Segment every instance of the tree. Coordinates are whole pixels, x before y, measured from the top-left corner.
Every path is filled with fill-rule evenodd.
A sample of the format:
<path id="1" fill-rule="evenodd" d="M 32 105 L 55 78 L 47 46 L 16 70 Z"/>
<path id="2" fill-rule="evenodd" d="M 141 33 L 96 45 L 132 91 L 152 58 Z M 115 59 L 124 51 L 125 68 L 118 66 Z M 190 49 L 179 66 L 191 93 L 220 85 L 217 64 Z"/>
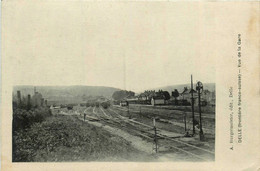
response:
<path id="1" fill-rule="evenodd" d="M 168 91 L 162 91 L 163 96 L 164 94 L 165 100 L 169 100 L 170 99 L 170 95 Z"/>
<path id="2" fill-rule="evenodd" d="M 178 101 L 177 102 L 177 97 L 179 97 L 179 93 L 177 89 L 176 89 L 172 92 L 172 96 L 173 96 L 175 100 L 175 104 L 177 105 Z"/>
<path id="3" fill-rule="evenodd" d="M 125 90 L 121 90 L 119 91 L 115 91 L 112 96 L 113 99 L 116 100 L 122 100 L 127 97 L 133 96 L 136 94 L 134 92 Z"/>

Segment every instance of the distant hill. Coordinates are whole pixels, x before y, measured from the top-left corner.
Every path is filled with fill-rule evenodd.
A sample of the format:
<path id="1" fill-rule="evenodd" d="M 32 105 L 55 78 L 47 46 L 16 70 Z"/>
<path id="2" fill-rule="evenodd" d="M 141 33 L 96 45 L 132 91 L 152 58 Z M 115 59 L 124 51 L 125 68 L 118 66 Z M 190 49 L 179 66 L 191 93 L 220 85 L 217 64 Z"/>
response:
<path id="1" fill-rule="evenodd" d="M 160 89 L 167 91 L 171 94 L 172 90 L 173 92 L 175 88 L 176 89 L 180 92 L 182 92 L 185 86 L 186 87 L 190 88 L 192 86 L 189 84 L 178 84 L 180 85 L 176 85 L 166 86 L 153 89 L 156 90 L 156 91 Z M 215 83 L 204 83 L 203 85 L 203 89 L 206 90 L 206 89 L 212 92 L 215 91 Z M 196 88 L 194 83 L 194 89 Z"/>
<path id="2" fill-rule="evenodd" d="M 36 86 L 36 91 L 42 94 L 44 99 L 45 98 L 49 101 L 61 101 L 80 102 L 89 97 L 94 96 L 102 96 L 107 98 L 111 98 L 113 93 L 116 91 L 121 90 L 119 89 L 110 87 L 96 86 Z M 16 93 L 18 89 L 19 90 L 21 91 L 22 96 L 26 96 L 28 94 L 34 95 L 34 86 L 14 86 L 13 88 L 13 92 Z"/>
<path id="3" fill-rule="evenodd" d="M 117 91 L 121 90 L 121 89 L 109 87 L 97 86 L 36 86 L 36 91 L 42 94 L 44 99 L 46 99 L 50 102 L 69 103 L 78 103 L 86 101 L 88 99 L 93 99 L 94 97 L 101 96 L 111 99 L 114 92 Z M 181 84 L 179 85 L 175 85 L 160 87 L 153 89 L 149 89 L 158 91 L 160 89 L 167 91 L 170 93 L 176 89 L 180 92 L 182 92 L 185 86 L 186 87 L 190 88 L 190 84 Z M 34 86 L 14 86 L 13 89 L 13 93 L 16 93 L 18 89 L 19 90 L 21 91 L 22 96 L 26 96 L 29 94 L 33 95 L 34 93 Z M 210 91 L 215 91 L 215 83 L 203 83 L 204 89 L 206 89 Z"/>

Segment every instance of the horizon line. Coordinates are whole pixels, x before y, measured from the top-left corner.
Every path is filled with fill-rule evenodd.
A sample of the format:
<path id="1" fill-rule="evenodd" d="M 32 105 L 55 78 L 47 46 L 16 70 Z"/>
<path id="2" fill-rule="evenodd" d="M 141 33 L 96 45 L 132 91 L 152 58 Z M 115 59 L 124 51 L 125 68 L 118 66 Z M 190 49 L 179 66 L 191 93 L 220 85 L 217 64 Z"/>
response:
<path id="1" fill-rule="evenodd" d="M 64 85 L 30 85 L 22 84 L 20 85 L 13 85 L 13 89 L 15 87 L 25 86 L 38 87 L 67 87 L 80 86 L 85 87 L 83 86 L 88 87 L 101 87 L 112 88 L 122 90 L 134 91 L 130 89 L 119 88 L 111 86 L 94 85 L 84 85 L 80 84 Z M 165 87 L 174 86 L 187 85 L 187 84 L 189 85 L 190 83 L 179 83 L 177 84 L 165 85 L 152 88 L 146 88 L 142 90 L 134 90 L 138 92 L 141 91 L 149 90 L 153 89 L 157 89 Z M 207 83 L 202 83 L 205 84 L 217 84 L 214 82 L 205 82 Z M 197 83 L 192 83 L 195 84 Z"/>

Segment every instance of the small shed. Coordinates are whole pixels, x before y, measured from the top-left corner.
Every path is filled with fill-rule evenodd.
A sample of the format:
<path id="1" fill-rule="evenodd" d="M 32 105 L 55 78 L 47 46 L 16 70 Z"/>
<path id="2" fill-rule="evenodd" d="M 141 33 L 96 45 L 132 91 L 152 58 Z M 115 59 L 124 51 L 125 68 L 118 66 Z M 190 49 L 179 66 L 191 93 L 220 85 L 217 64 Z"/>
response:
<path id="1" fill-rule="evenodd" d="M 164 105 L 165 104 L 165 100 L 164 97 L 159 96 L 155 97 L 157 96 L 151 98 L 151 103 L 153 106 L 158 105 Z"/>
<path id="2" fill-rule="evenodd" d="M 120 106 L 128 106 L 128 102 L 126 101 L 120 101 Z"/>

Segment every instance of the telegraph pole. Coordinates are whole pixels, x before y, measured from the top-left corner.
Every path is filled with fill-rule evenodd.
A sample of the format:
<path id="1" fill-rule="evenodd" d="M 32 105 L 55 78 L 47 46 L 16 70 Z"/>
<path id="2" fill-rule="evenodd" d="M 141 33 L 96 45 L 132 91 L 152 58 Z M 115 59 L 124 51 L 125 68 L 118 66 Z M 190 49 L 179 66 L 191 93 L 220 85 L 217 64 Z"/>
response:
<path id="1" fill-rule="evenodd" d="M 184 113 L 184 117 L 185 129 L 185 134 L 187 130 L 186 125 L 186 113 Z"/>
<path id="2" fill-rule="evenodd" d="M 184 112 L 184 117 L 185 131 L 185 135 L 183 136 L 188 137 L 190 136 L 188 131 L 187 130 L 187 126 L 186 122 L 187 118 L 186 120 L 187 115 L 186 117 L 186 112 Z"/>
<path id="3" fill-rule="evenodd" d="M 154 137 L 155 150 L 156 154 L 158 151 L 158 146 L 157 133 L 155 122 L 156 122 L 155 118 L 153 118 L 153 122 L 155 134 Z"/>
<path id="4" fill-rule="evenodd" d="M 195 120 L 194 116 L 195 118 L 194 113 L 194 103 L 193 90 L 193 79 L 191 74 L 191 94 L 192 98 L 191 96 L 192 106 L 192 113 L 193 127 L 193 136 L 195 133 Z"/>
<path id="5" fill-rule="evenodd" d="M 128 101 L 126 101 L 127 102 L 128 110 L 128 114 L 130 120 L 132 118 L 130 114 L 130 107 Z"/>
<path id="6" fill-rule="evenodd" d="M 199 81 L 198 83 L 197 81 L 196 89 L 198 90 L 198 94 L 199 106 L 199 112 L 200 126 L 200 140 L 204 140 L 204 136 L 202 128 L 202 124 L 201 109 L 201 98 L 200 100 L 201 96 L 200 97 L 201 93 L 201 90 L 203 90 L 203 84 Z"/>

